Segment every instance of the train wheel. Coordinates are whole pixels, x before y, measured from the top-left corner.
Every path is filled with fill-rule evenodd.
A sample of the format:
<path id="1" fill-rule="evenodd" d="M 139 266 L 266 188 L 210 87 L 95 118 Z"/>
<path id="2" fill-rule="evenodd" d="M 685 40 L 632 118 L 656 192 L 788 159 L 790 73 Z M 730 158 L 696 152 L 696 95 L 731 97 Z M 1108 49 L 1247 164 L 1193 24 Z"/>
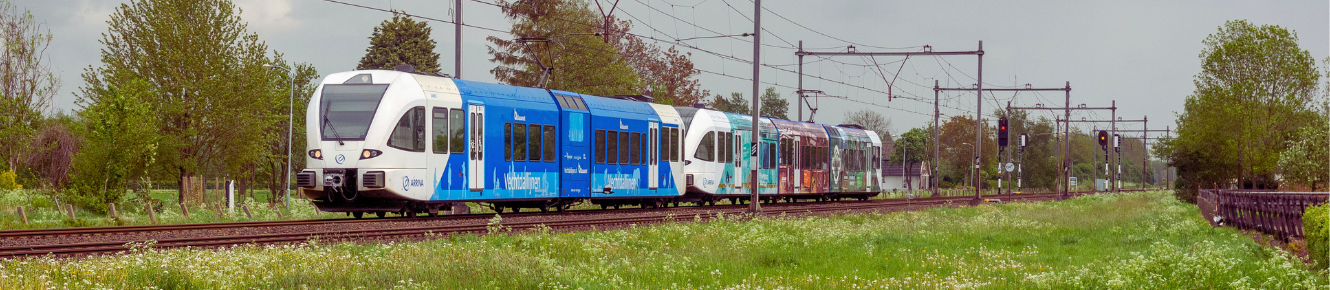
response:
<path id="1" fill-rule="evenodd" d="M 379 211 L 381 212 L 375 212 L 375 215 L 379 218 L 384 218 L 386 216 L 386 212 L 385 212 Z"/>
<path id="2" fill-rule="evenodd" d="M 619 204 L 615 204 L 614 207 L 614 209 L 618 210 L 619 208 L 620 210 L 620 206 Z"/>
<path id="3" fill-rule="evenodd" d="M 362 212 L 356 211 L 358 212 L 353 212 L 351 213 L 354 218 L 359 219 L 363 218 L 363 216 L 364 212 Z"/>
<path id="4" fill-rule="evenodd" d="M 708 202 L 709 206 L 715 206 L 715 200 L 711 200 L 709 201 Z"/>

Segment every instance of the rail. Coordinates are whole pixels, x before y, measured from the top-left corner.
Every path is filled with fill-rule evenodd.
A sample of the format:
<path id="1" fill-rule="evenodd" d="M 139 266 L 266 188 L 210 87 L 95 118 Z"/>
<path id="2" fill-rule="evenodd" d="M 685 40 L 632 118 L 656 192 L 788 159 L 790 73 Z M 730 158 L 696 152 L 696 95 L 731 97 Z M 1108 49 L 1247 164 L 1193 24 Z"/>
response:
<path id="1" fill-rule="evenodd" d="M 1282 192 L 1249 190 L 1201 189 L 1198 204 L 1202 209 L 1203 215 L 1214 225 L 1230 225 L 1239 229 L 1254 230 L 1277 236 L 1282 240 L 1287 241 L 1291 238 L 1304 238 L 1302 215 L 1306 207 L 1325 203 L 1330 197 L 1330 193 L 1316 192 Z"/>

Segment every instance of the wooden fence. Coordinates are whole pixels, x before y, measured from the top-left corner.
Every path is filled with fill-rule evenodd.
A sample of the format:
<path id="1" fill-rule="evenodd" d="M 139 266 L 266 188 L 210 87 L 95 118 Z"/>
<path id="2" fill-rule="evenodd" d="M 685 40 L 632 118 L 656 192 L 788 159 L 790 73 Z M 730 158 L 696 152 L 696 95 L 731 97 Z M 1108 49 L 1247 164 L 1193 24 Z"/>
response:
<path id="1" fill-rule="evenodd" d="M 1330 194 L 1318 192 L 1281 192 L 1248 190 L 1202 189 L 1198 201 L 1204 216 L 1214 225 L 1231 225 L 1240 229 L 1255 230 L 1274 235 L 1285 241 L 1291 238 L 1303 238 L 1302 215 L 1306 207 L 1325 203 Z"/>

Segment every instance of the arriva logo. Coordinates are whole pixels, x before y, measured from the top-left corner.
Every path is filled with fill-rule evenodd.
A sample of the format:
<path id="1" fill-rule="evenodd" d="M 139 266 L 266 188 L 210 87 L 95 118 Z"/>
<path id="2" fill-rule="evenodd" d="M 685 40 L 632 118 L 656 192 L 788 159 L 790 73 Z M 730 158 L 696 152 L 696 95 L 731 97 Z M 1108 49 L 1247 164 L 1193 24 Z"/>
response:
<path id="1" fill-rule="evenodd" d="M 621 122 L 623 121 L 621 119 L 619 122 L 619 128 L 622 130 L 627 130 L 628 128 L 629 127 L 625 125 Z"/>
<path id="2" fill-rule="evenodd" d="M 513 112 L 514 113 L 513 116 L 514 120 L 519 121 L 526 121 L 526 120 L 525 116 L 522 116 L 517 113 L 515 109 Z"/>
<path id="3" fill-rule="evenodd" d="M 412 179 L 407 176 L 403 176 L 403 190 L 408 192 L 410 187 L 420 187 L 424 186 L 424 181 L 421 179 Z"/>
<path id="4" fill-rule="evenodd" d="M 337 164 L 343 164 L 346 159 L 345 155 L 341 154 L 338 154 L 334 159 Z"/>

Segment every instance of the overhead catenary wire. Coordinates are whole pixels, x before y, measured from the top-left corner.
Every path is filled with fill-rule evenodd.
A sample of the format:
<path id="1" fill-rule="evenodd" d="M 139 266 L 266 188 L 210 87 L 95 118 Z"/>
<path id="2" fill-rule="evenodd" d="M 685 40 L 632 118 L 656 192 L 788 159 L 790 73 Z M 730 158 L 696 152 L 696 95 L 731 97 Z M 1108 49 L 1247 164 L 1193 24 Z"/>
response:
<path id="1" fill-rule="evenodd" d="M 689 44 L 665 40 L 655 37 L 631 33 L 626 31 L 622 33 L 658 42 L 671 43 L 690 49 L 705 53 L 725 60 L 734 61 L 746 64 L 752 64 L 752 60 L 746 60 L 730 55 L 725 55 Z M 333 0 L 323 0 L 327 2 L 365 9 L 398 14 L 405 16 L 443 23 L 456 24 L 455 22 L 414 14 Z M 819 76 L 808 75 L 808 77 L 828 82 L 875 93 L 886 94 L 886 92 Z M 927 116 L 931 115 L 874 103 L 856 100 L 846 99 L 848 101 L 912 113 Z M 486 31 L 508 34 L 513 34 L 512 32 L 503 30 L 467 24 L 460 24 L 464 27 L 474 28 Z M 786 73 L 798 73 L 791 70 L 767 64 L 758 65 Z M 735 78 L 737 77 L 721 72 L 717 72 L 696 68 L 699 72 Z M 594 28 L 598 25 L 551 17 L 558 20 Z M 498 4 L 477 0 L 470 0 L 473 2 L 504 8 Z M 769 82 L 761 82 L 765 84 L 794 89 L 792 87 Z M 913 101 L 924 102 L 916 98 L 906 98 Z M 654 31 L 664 33 L 646 25 Z M 578 46 L 576 47 L 587 49 L 595 49 Z M 744 80 L 752 80 L 748 78 L 738 78 Z M 618 53 L 613 51 L 605 51 L 609 53 Z M 698 27 L 705 30 L 709 29 Z"/>

